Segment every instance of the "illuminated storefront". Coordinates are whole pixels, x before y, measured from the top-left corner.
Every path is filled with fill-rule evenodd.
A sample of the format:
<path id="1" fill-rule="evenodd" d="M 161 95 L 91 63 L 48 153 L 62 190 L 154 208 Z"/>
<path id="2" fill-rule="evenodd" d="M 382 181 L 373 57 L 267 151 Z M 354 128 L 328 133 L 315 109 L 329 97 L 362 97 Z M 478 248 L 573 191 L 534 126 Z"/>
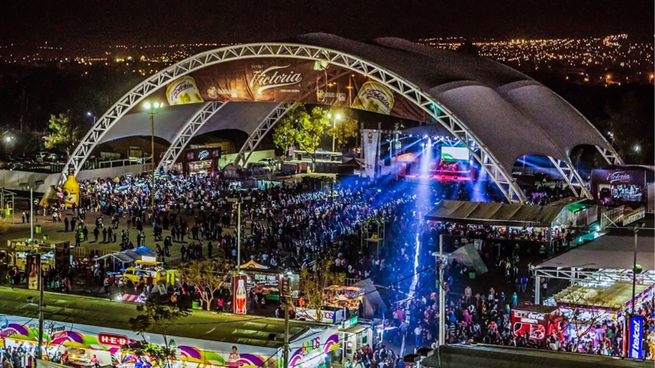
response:
<path id="1" fill-rule="evenodd" d="M 181 156 L 182 166 L 184 175 L 207 174 L 217 171 L 219 166 L 218 163 L 221 157 L 221 147 L 207 147 L 205 148 L 194 148 L 185 150 Z"/>

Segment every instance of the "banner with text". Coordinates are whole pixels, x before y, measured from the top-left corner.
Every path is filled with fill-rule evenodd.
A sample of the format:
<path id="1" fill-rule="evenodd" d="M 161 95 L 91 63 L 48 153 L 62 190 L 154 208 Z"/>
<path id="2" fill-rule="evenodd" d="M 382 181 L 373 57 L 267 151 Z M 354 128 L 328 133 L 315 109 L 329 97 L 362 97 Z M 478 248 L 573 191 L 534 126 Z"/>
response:
<path id="1" fill-rule="evenodd" d="M 375 130 L 365 129 L 362 131 L 363 137 L 363 148 L 365 163 L 365 168 L 366 176 L 372 180 L 375 176 L 377 163 L 378 161 L 378 148 L 380 140 L 380 130 Z"/>
<path id="2" fill-rule="evenodd" d="M 160 93 L 160 98 L 170 106 L 215 101 L 271 102 L 296 102 L 308 104 L 318 104 L 347 107 L 422 121 L 426 120 L 427 116 L 422 110 L 406 99 L 381 83 L 371 80 L 364 76 L 334 65 L 317 61 L 280 58 L 258 58 L 223 63 L 200 69 L 169 83 Z"/>

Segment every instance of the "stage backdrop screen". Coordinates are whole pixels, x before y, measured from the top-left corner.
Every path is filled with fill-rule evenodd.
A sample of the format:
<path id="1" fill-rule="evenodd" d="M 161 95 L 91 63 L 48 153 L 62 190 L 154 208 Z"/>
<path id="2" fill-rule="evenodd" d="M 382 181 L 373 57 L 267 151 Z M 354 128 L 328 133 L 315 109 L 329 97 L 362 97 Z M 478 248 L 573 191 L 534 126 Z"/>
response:
<path id="1" fill-rule="evenodd" d="M 445 146 L 441 148 L 441 159 L 445 161 L 451 162 L 460 161 L 469 161 L 469 150 L 465 147 L 447 147 Z"/>

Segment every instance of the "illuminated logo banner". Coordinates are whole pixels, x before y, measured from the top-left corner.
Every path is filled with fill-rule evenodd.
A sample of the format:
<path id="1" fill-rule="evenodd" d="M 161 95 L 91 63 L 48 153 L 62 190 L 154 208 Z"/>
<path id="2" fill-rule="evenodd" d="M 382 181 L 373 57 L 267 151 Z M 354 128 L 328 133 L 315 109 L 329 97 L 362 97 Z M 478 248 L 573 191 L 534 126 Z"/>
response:
<path id="1" fill-rule="evenodd" d="M 168 84 L 165 90 L 165 99 L 170 106 L 213 101 L 304 103 L 348 107 L 388 115 L 392 115 L 420 121 L 427 120 L 423 111 L 381 83 L 371 80 L 364 76 L 330 64 L 307 60 L 298 60 L 283 58 L 257 58 L 228 62 L 206 67 L 179 78 Z"/>
<path id="2" fill-rule="evenodd" d="M 636 359 L 641 359 L 642 351 L 642 347 L 643 319 L 641 316 L 631 317 L 630 327 L 629 350 L 629 357 Z"/>

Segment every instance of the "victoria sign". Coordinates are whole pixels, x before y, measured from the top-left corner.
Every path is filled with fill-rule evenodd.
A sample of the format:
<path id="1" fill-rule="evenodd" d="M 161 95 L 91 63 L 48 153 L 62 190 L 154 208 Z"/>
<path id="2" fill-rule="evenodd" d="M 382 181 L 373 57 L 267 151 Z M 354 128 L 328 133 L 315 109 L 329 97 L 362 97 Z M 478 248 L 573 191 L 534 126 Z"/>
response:
<path id="1" fill-rule="evenodd" d="M 171 106 L 212 101 L 269 102 L 319 104 L 347 107 L 422 121 L 426 120 L 426 114 L 418 107 L 383 84 L 335 65 L 308 60 L 300 60 L 281 58 L 254 58 L 217 64 L 200 69 L 174 80 L 168 84 L 160 97 Z"/>

